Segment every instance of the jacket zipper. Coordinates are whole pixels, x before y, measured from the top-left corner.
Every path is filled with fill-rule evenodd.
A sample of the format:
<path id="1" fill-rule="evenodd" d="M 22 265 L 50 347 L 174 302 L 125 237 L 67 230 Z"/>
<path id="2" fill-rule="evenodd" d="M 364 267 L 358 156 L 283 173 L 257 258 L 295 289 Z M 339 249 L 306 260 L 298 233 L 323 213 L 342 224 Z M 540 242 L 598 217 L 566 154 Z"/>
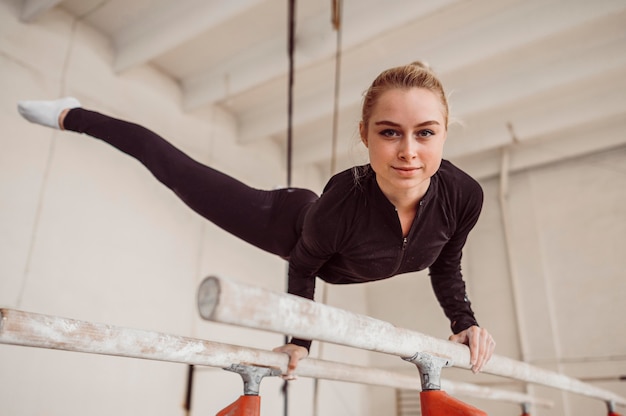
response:
<path id="1" fill-rule="evenodd" d="M 403 237 L 401 249 L 397 265 L 396 264 L 394 275 L 397 273 L 401 266 L 405 256 L 407 245 L 408 247 L 408 237 Z M 424 202 L 422 199 L 419 203 L 419 205 L 417 213 L 410 230 L 408 235 L 411 235 L 411 232 L 416 223 L 419 219 L 423 208 Z"/>

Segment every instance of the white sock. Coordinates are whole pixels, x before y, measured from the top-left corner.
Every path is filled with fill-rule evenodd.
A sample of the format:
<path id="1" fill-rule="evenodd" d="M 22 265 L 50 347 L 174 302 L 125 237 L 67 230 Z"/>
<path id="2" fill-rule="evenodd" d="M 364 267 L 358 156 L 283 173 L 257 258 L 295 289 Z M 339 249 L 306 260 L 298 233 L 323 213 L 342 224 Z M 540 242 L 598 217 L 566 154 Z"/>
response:
<path id="1" fill-rule="evenodd" d="M 18 112 L 26 119 L 31 122 L 45 126 L 60 129 L 60 127 L 58 122 L 59 116 L 63 110 L 81 107 L 80 103 L 76 98 L 70 97 L 65 97 L 60 99 L 47 101 L 18 101 Z"/>

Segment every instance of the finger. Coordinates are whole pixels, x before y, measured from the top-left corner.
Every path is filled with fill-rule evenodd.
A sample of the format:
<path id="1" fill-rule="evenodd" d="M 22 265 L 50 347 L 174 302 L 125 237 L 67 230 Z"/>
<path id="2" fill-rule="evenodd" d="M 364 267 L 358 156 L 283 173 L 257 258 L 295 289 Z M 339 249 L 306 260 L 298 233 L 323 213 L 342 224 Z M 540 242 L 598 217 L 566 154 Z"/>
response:
<path id="1" fill-rule="evenodd" d="M 286 374 L 293 376 L 293 372 L 294 372 L 298 364 L 299 360 L 299 358 L 295 352 L 293 352 L 288 356 L 290 357 L 288 365 L 288 373 Z"/>
<path id="2" fill-rule="evenodd" d="M 294 380 L 297 378 L 294 373 L 298 363 L 298 359 L 293 352 L 291 353 L 287 353 L 289 357 L 289 359 L 287 369 L 287 373 L 281 376 L 284 380 L 289 381 Z"/>
<path id="3" fill-rule="evenodd" d="M 479 372 L 483 362 L 485 350 L 483 331 L 481 330 L 477 330 L 475 335 L 475 339 L 476 351 L 475 349 L 476 359 L 474 365 L 473 372 Z"/>
<path id="4" fill-rule="evenodd" d="M 478 353 L 478 361 L 476 365 L 476 372 L 480 372 L 491 356 L 494 346 L 493 338 L 491 336 L 486 330 L 481 330 L 480 333 L 480 342 L 479 340 L 480 349 Z"/>
<path id="5" fill-rule="evenodd" d="M 485 354 L 484 346 L 480 342 L 480 347 L 477 347 L 476 352 L 476 359 L 472 367 L 472 372 L 477 373 L 481 371 L 484 364 L 484 360 Z"/>
<path id="6" fill-rule="evenodd" d="M 470 363 L 473 371 L 477 366 L 478 362 L 480 358 L 481 345 L 480 344 L 480 332 L 476 331 L 474 327 L 468 328 L 468 345 L 470 349 Z"/>
<path id="7" fill-rule="evenodd" d="M 489 336 L 488 344 L 484 362 L 483 366 L 487 364 L 490 360 L 494 353 L 496 344 L 494 340 L 493 341 L 493 337 Z"/>

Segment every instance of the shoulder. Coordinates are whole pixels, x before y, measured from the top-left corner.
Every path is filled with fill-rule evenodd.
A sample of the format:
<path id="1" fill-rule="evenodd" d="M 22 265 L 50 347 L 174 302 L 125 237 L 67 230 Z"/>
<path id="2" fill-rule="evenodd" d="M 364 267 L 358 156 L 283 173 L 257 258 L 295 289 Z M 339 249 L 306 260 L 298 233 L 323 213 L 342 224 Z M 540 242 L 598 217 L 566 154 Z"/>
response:
<path id="1" fill-rule="evenodd" d="M 334 175 L 328 182 L 318 200 L 310 207 L 305 216 L 302 234 L 303 244 L 307 245 L 311 251 L 335 252 L 342 246 L 345 239 L 349 234 L 355 223 L 362 214 L 367 198 L 366 193 L 368 178 L 367 167 L 354 167 Z"/>
<path id="2" fill-rule="evenodd" d="M 473 178 L 468 174 L 447 160 L 443 160 L 440 168 L 436 174 L 437 180 L 437 192 L 440 203 L 444 204 L 444 209 L 455 217 L 458 224 L 465 224 L 473 226 L 479 217 L 483 207 L 484 195 L 482 188 L 478 181 Z"/>
<path id="3" fill-rule="evenodd" d="M 464 199 L 468 198 L 480 200 L 482 203 L 483 195 L 483 191 L 481 186 L 478 181 L 446 159 L 443 159 L 440 167 L 436 174 L 441 182 L 441 184 L 445 189 L 448 194 L 452 193 L 452 194 Z"/>
<path id="4" fill-rule="evenodd" d="M 333 192 L 358 192 L 363 190 L 363 185 L 371 181 L 374 176 L 373 171 L 368 163 L 367 165 L 355 166 L 334 175 L 327 183 L 322 194 Z"/>
<path id="5" fill-rule="evenodd" d="M 334 222 L 341 221 L 340 218 L 352 218 L 354 214 L 367 204 L 368 194 L 373 173 L 368 164 L 363 166 L 356 166 L 338 173 L 331 178 L 325 186 L 321 196 L 311 208 L 308 217 L 326 221 Z"/>

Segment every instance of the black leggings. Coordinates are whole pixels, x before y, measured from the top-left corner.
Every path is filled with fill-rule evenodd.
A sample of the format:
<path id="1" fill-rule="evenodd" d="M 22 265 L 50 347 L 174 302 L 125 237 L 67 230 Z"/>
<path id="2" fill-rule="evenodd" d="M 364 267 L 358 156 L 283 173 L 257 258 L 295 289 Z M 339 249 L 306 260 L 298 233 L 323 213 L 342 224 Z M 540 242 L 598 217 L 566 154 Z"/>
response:
<path id="1" fill-rule="evenodd" d="M 264 250 L 288 259 L 301 234 L 304 215 L 309 207 L 318 197 L 314 192 L 305 189 L 293 188 L 268 191 L 251 188 L 239 181 L 192 159 L 155 133 L 141 126 L 80 108 L 69 110 L 64 122 L 64 127 L 68 130 L 87 134 L 106 142 L 123 152 L 135 158 L 145 165 L 158 180 L 169 188 L 192 209 L 202 216 L 228 232 Z"/>

